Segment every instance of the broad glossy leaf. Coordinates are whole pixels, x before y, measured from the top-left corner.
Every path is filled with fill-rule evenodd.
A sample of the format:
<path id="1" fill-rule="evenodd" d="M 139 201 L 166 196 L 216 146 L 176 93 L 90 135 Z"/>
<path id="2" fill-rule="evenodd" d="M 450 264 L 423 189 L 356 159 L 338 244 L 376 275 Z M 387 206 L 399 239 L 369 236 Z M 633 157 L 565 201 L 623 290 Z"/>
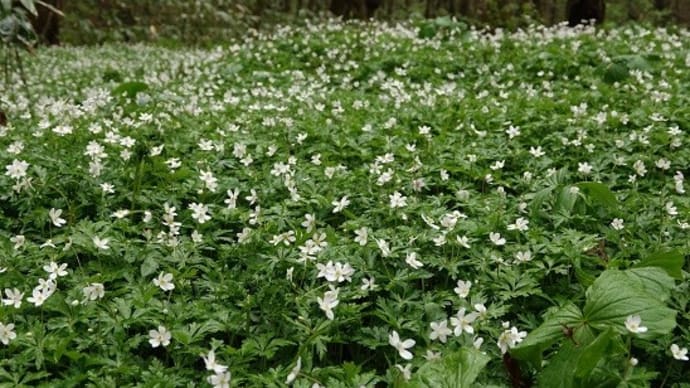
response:
<path id="1" fill-rule="evenodd" d="M 541 353 L 547 348 L 560 339 L 567 339 L 564 333 L 564 329 L 580 324 L 583 318 L 582 313 L 576 305 L 569 303 L 553 311 L 547 315 L 543 323 L 536 329 L 529 333 L 527 337 L 517 346 L 511 350 L 511 355 L 517 359 L 528 361 L 537 366 L 539 366 L 541 359 Z"/>
<path id="2" fill-rule="evenodd" d="M 629 315 L 639 315 L 642 321 L 642 325 L 647 327 L 649 331 L 639 336 L 652 337 L 669 333 L 676 325 L 675 319 L 676 311 L 664 306 L 670 290 L 674 285 L 673 279 L 668 276 L 663 270 L 649 267 L 624 271 L 614 270 L 608 270 L 602 273 L 587 291 L 587 302 L 583 310 L 585 320 L 592 328 L 603 330 L 611 327 L 624 334 L 627 330 L 623 324 Z"/>
<path id="3" fill-rule="evenodd" d="M 127 82 L 119 84 L 112 92 L 114 96 L 119 96 L 125 94 L 131 98 L 135 97 L 138 93 L 148 89 L 150 87 L 146 83 L 140 82 Z"/>
<path id="4" fill-rule="evenodd" d="M 412 387 L 446 388 L 465 387 L 471 387 L 481 371 L 486 365 L 490 357 L 473 348 L 463 348 L 458 351 L 448 355 L 437 361 L 425 363 L 414 375 L 413 379 L 405 386 Z"/>
<path id="5" fill-rule="evenodd" d="M 615 210 L 618 206 L 618 202 L 615 196 L 611 190 L 605 185 L 601 183 L 597 182 L 579 182 L 576 186 L 580 188 L 583 192 L 586 195 L 594 201 L 611 210 Z"/>
<path id="6" fill-rule="evenodd" d="M 604 355 L 614 335 L 613 330 L 609 329 L 598 335 L 596 339 L 584 347 L 577 361 L 575 371 L 575 376 L 581 378 L 589 376 Z"/>
<path id="7" fill-rule="evenodd" d="M 682 272 L 682 268 L 685 262 L 683 254 L 676 250 L 664 251 L 653 253 L 635 265 L 636 268 L 653 267 L 657 267 L 666 271 L 668 275 L 676 279 L 681 280 L 683 277 Z"/>

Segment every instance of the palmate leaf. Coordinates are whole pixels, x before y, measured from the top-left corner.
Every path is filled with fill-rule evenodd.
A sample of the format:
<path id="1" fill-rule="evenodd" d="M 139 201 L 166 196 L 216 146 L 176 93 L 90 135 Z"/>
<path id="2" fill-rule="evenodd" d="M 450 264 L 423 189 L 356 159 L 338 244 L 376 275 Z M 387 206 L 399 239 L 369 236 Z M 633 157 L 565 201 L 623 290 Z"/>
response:
<path id="1" fill-rule="evenodd" d="M 471 387 L 481 371 L 486 365 L 490 357 L 473 348 L 463 348 L 458 351 L 445 356 L 441 359 L 434 362 L 430 362 L 426 363 L 415 373 L 413 379 L 404 387 L 454 388 L 461 387 Z"/>

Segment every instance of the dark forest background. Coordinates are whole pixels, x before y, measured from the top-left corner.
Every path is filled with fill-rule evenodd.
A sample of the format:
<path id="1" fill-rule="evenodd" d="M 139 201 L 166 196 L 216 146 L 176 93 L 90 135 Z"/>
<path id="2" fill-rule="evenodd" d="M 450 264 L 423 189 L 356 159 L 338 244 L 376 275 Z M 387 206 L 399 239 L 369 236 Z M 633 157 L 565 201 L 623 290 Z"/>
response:
<path id="1" fill-rule="evenodd" d="M 65 15 L 60 22 L 60 41 L 71 44 L 91 44 L 113 41 L 137 42 L 155 40 L 165 42 L 189 44 L 209 44 L 240 36 L 250 29 L 268 29 L 282 23 L 300 24 L 309 19 L 326 17 L 332 15 L 356 19 L 372 18 L 389 21 L 453 16 L 468 24 L 513 29 L 537 23 L 551 25 L 567 20 L 568 0 L 88 0 L 70 1 L 58 0 Z M 690 26 L 690 0 L 606 0 L 606 22 L 614 24 L 637 22 L 659 25 L 680 24 Z"/>

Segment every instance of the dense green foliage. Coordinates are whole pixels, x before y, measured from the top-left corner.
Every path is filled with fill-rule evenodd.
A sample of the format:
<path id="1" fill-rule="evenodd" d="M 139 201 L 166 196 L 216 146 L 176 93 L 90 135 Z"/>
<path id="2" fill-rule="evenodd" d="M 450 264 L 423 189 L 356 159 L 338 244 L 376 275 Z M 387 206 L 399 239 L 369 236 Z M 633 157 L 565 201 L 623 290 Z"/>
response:
<path id="1" fill-rule="evenodd" d="M 118 41 L 134 42 L 143 41 L 161 41 L 169 43 L 212 44 L 232 38 L 240 38 L 251 28 L 266 30 L 278 24 L 304 25 L 305 19 L 323 19 L 323 15 L 340 10 L 333 3 L 355 4 L 358 0 L 282 0 L 278 1 L 256 0 L 209 0 L 199 1 L 177 0 L 100 0 L 98 8 L 85 1 L 69 1 L 64 4 L 65 17 L 61 34 L 64 42 L 72 44 L 95 43 Z M 566 19 L 567 0 L 377 0 L 378 7 L 369 15 L 379 20 L 397 21 L 402 20 L 453 16 L 467 24 L 513 29 L 534 24 L 554 25 Z M 683 0 L 607 0 L 607 20 L 614 25 L 632 22 L 666 25 L 673 23 L 690 24 L 690 3 Z M 350 6 L 345 17 L 364 17 L 356 6 Z"/>
<path id="2" fill-rule="evenodd" d="M 30 96 L 15 81 L 0 98 L 11 124 L 0 128 L 0 292 L 0 385 L 91 386 L 223 386 L 230 377 L 234 386 L 348 387 L 352 386 L 491 387 L 531 382 L 542 387 L 685 385 L 690 380 L 684 348 L 690 346 L 687 263 L 690 202 L 683 176 L 688 174 L 690 114 L 690 32 L 629 27 L 606 30 L 537 27 L 512 33 L 484 33 L 443 18 L 395 25 L 328 22 L 303 28 L 283 27 L 271 35 L 254 33 L 223 48 L 174 50 L 140 45 L 40 49 L 28 68 Z"/>

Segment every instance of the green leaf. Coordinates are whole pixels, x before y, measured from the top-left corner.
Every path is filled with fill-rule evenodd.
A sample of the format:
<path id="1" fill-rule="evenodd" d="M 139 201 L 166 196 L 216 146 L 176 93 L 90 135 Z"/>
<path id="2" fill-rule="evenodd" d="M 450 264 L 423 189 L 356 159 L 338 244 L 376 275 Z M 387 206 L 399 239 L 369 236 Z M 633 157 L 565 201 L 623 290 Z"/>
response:
<path id="1" fill-rule="evenodd" d="M 38 14 L 35 4 L 34 0 L 20 0 L 20 2 L 24 8 L 26 8 L 32 15 L 37 16 Z"/>
<path id="2" fill-rule="evenodd" d="M 424 363 L 415 374 L 412 380 L 404 386 L 409 387 L 423 387 L 444 388 L 471 387 L 481 371 L 486 365 L 490 359 L 488 356 L 473 348 L 463 348 L 458 351 L 445 356 L 441 359 L 436 361 Z"/>
<path id="3" fill-rule="evenodd" d="M 537 367 L 541 365 L 541 353 L 560 339 L 565 339 L 564 329 L 576 326 L 582 322 L 583 318 L 582 313 L 578 307 L 573 303 L 569 303 L 557 309 L 553 309 L 547 313 L 544 322 L 536 329 L 529 333 L 527 337 L 517 346 L 511 350 L 511 355 L 516 359 L 528 361 Z"/>
<path id="4" fill-rule="evenodd" d="M 630 74 L 628 67 L 624 64 L 616 63 L 612 63 L 607 65 L 603 68 L 603 80 L 608 83 L 612 84 L 616 82 L 621 82 L 628 78 Z"/>
<path id="5" fill-rule="evenodd" d="M 648 331 L 640 336 L 648 338 L 666 334 L 670 332 L 675 326 L 675 310 L 668 308 L 664 304 L 674 283 L 673 279 L 659 268 L 650 267 L 624 271 L 610 270 L 603 272 L 586 292 L 587 302 L 583 310 L 585 320 L 592 328 L 604 330 L 610 327 L 621 333 L 627 333 L 624 323 L 629 315 L 639 315 L 643 325 L 647 327 Z"/>
<path id="6" fill-rule="evenodd" d="M 610 342 L 614 335 L 614 332 L 610 329 L 609 329 L 599 334 L 599 335 L 595 340 L 583 348 L 582 352 L 577 360 L 575 371 L 575 376 L 579 378 L 588 377 L 595 368 L 601 359 L 605 354 Z"/>
<path id="7" fill-rule="evenodd" d="M 146 277 L 154 273 L 159 267 L 159 263 L 152 257 L 147 257 L 141 265 L 140 269 L 142 277 Z"/>
<path id="8" fill-rule="evenodd" d="M 120 96 L 124 94 L 131 98 L 135 97 L 138 93 L 146 90 L 150 87 L 146 83 L 140 82 L 125 82 L 117 86 L 111 93 L 115 96 Z"/>
<path id="9" fill-rule="evenodd" d="M 573 387 L 574 381 L 574 375 L 573 360 L 577 357 L 579 350 L 572 342 L 566 342 L 552 358 L 542 372 L 538 374 L 538 378 L 537 387 L 544 388 L 550 388 L 554 387 L 565 388 L 569 388 Z"/>
<path id="10" fill-rule="evenodd" d="M 601 183 L 597 182 L 581 182 L 575 185 L 582 190 L 582 192 L 594 201 L 611 210 L 616 210 L 618 205 L 618 201 L 612 191 L 605 185 Z"/>
<path id="11" fill-rule="evenodd" d="M 685 260 L 683 254 L 676 250 L 671 251 L 663 251 L 654 253 L 642 260 L 634 266 L 635 268 L 654 267 L 660 268 L 666 271 L 668 275 L 676 279 L 683 280 L 682 269 Z"/>
<path id="12" fill-rule="evenodd" d="M 578 197 L 577 193 L 572 193 L 572 186 L 566 186 L 562 187 L 558 196 L 555 206 L 556 211 L 565 215 L 569 216 L 571 213 Z"/>

